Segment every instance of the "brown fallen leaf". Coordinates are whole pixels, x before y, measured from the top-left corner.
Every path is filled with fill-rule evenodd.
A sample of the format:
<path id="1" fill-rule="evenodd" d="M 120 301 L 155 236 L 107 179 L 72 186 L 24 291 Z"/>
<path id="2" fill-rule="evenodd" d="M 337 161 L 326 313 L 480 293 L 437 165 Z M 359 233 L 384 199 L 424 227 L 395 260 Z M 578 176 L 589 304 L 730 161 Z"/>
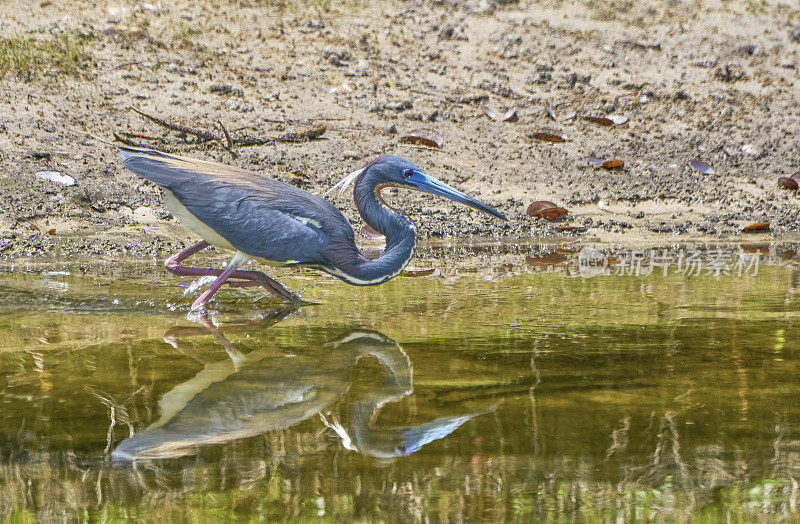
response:
<path id="1" fill-rule="evenodd" d="M 750 233 L 753 232 L 760 232 L 769 231 L 770 227 L 770 222 L 763 222 L 761 223 L 757 223 L 746 226 L 740 231 Z"/>
<path id="2" fill-rule="evenodd" d="M 605 117 L 587 116 L 586 119 L 594 123 L 595 123 L 606 126 L 611 126 L 614 124 L 613 121 Z"/>
<path id="3" fill-rule="evenodd" d="M 536 201 L 529 205 L 527 212 L 528 216 L 536 218 L 544 218 L 548 220 L 553 220 L 569 213 L 566 209 L 562 208 L 551 202 L 547 201 Z"/>
<path id="4" fill-rule="evenodd" d="M 612 169 L 619 168 L 623 167 L 624 163 L 624 161 L 620 159 L 614 159 L 603 162 L 601 165 L 602 168 L 607 169 Z"/>
<path id="5" fill-rule="evenodd" d="M 552 129 L 544 128 L 534 132 L 530 136 L 539 140 L 554 142 L 563 142 L 567 140 L 567 137 L 558 131 Z"/>
<path id="6" fill-rule="evenodd" d="M 436 268 L 412 268 L 410 269 L 404 269 L 401 274 L 401 276 L 410 277 L 418 277 L 431 276 L 438 273 Z"/>
<path id="7" fill-rule="evenodd" d="M 710 165 L 704 162 L 697 159 L 689 161 L 689 165 L 692 170 L 699 172 L 704 175 L 712 175 L 716 172 L 710 166 Z"/>
<path id="8" fill-rule="evenodd" d="M 28 224 L 31 230 L 34 231 L 39 232 L 40 230 L 40 228 L 34 224 L 32 223 L 30 223 Z"/>
<path id="9" fill-rule="evenodd" d="M 788 177 L 780 177 L 778 180 L 778 186 L 784 189 L 794 190 L 798 190 L 800 187 L 800 171 Z"/>
<path id="10" fill-rule="evenodd" d="M 400 138 L 400 143 L 410 145 L 419 146 L 431 149 L 441 149 L 443 145 L 443 137 L 438 133 L 419 131 L 412 131 L 414 132 Z"/>
<path id="11" fill-rule="evenodd" d="M 581 233 L 588 231 L 588 227 L 584 226 L 563 225 L 565 226 L 559 226 L 557 229 L 564 232 Z"/>
<path id="12" fill-rule="evenodd" d="M 46 231 L 47 236 L 48 235 L 55 235 L 56 233 L 56 229 L 54 228 L 52 228 Z"/>
<path id="13" fill-rule="evenodd" d="M 627 117 L 620 115 L 610 115 L 606 117 L 589 116 L 585 117 L 588 120 L 599 125 L 610 126 L 623 124 L 627 121 Z"/>

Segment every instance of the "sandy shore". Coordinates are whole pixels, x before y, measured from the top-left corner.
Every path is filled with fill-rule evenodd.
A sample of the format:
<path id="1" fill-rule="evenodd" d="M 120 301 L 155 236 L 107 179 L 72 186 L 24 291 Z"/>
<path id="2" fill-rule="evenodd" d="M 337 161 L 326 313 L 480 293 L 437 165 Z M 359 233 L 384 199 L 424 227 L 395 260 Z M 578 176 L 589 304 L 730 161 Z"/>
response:
<path id="1" fill-rule="evenodd" d="M 382 152 L 404 156 L 437 177 L 501 209 L 511 220 L 506 224 L 432 197 L 410 194 L 388 197 L 415 218 L 420 234 L 430 237 L 509 237 L 549 241 L 663 242 L 798 239 L 800 194 L 777 188 L 777 178 L 798 172 L 800 14 L 780 2 L 636 1 L 409 2 L 265 4 L 258 2 L 99 3 L 8 1 L 0 17 L 0 94 L 0 256 L 10 259 L 58 252 L 92 257 L 163 256 L 194 239 L 163 208 L 159 189 L 123 169 L 113 147 L 85 138 L 81 131 L 112 139 L 115 133 L 132 142 L 259 171 L 320 194 L 340 178 Z M 274 137 L 325 125 L 325 132 L 319 140 L 230 148 L 226 139 L 202 141 L 190 134 L 172 132 L 137 114 L 133 109 L 221 137 Z M 570 210 L 564 219 L 552 222 L 526 217 L 526 207 L 536 200 L 549 200 Z M 443 136 L 443 148 L 434 151 L 404 146 L 401 137 L 418 130 Z M 624 160 L 624 167 L 610 170 L 588 165 L 586 157 Z M 73 185 L 44 180 L 35 174 L 54 170 L 75 180 Z M 484 106 L 499 114 L 516 108 L 518 122 L 491 120 Z M 533 136 L 545 128 L 568 138 L 563 142 L 539 141 Z M 756 222 L 770 222 L 770 232 L 746 235 L 740 229 Z M 693 158 L 709 163 L 715 174 L 703 175 L 688 167 Z M 349 196 L 335 201 L 354 223 L 357 219 Z M 624 122 L 606 127 L 585 117 L 613 117 Z"/>

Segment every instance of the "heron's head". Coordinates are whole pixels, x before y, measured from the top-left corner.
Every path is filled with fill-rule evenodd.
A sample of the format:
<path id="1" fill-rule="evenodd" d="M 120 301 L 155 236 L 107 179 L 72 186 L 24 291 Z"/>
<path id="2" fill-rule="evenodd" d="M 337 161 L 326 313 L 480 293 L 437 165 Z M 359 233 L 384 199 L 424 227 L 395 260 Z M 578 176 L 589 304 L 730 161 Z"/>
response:
<path id="1" fill-rule="evenodd" d="M 441 196 L 505 220 L 508 220 L 504 215 L 490 206 L 471 197 L 427 174 L 417 166 L 401 157 L 387 155 L 376 158 L 361 169 L 347 176 L 331 188 L 328 192 L 338 189 L 342 191 L 352 182 L 368 177 L 371 187 L 378 191 L 385 187 L 397 187 L 420 191 Z"/>
<path id="2" fill-rule="evenodd" d="M 400 157 L 394 156 L 382 156 L 364 169 L 372 175 L 378 174 L 379 185 L 392 186 L 420 191 L 444 197 L 502 219 L 507 220 L 505 216 L 490 206 L 461 192 L 428 174 L 411 162 Z"/>

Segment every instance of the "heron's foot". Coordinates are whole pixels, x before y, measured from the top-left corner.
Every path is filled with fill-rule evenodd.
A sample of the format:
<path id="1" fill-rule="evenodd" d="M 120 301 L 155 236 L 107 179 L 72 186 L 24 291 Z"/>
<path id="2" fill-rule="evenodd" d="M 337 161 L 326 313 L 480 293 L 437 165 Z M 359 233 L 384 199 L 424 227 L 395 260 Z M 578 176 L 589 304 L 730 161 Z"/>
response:
<path id="1" fill-rule="evenodd" d="M 297 304 L 303 302 L 299 295 L 289 291 L 281 284 L 260 271 L 236 270 L 229 275 L 230 280 L 224 282 L 232 287 L 244 288 L 260 286 L 274 296 L 290 303 Z M 224 270 L 220 269 L 191 267 L 176 265 L 167 267 L 173 274 L 184 276 L 220 276 Z M 192 304 L 192 311 L 204 311 L 211 294 L 203 300 L 205 292 Z"/>
<path id="2" fill-rule="evenodd" d="M 192 304 L 190 308 L 190 312 L 197 315 L 197 321 L 201 322 L 206 319 L 207 319 L 208 315 L 207 305 L 216 290 L 209 288 L 200 295 Z"/>
<path id="3" fill-rule="evenodd" d="M 271 294 L 276 297 L 290 303 L 298 304 L 302 302 L 300 296 L 287 290 L 283 285 L 271 278 L 261 271 L 251 271 L 241 270 L 235 272 L 231 277 L 245 280 L 228 282 L 233 287 L 244 287 L 261 286 Z"/>
<path id="4" fill-rule="evenodd" d="M 201 313 L 206 311 L 207 305 L 214 293 L 223 284 L 227 284 L 233 287 L 253 287 L 258 286 L 262 287 L 274 296 L 292 304 L 299 304 L 303 302 L 299 295 L 289 291 L 281 284 L 260 271 L 244 270 L 239 270 L 231 266 L 225 269 L 203 268 L 179 265 L 183 260 L 209 246 L 206 241 L 201 241 L 187 249 L 169 258 L 165 263 L 167 270 L 176 275 L 183 276 L 214 276 L 219 279 L 192 304 L 191 311 Z"/>

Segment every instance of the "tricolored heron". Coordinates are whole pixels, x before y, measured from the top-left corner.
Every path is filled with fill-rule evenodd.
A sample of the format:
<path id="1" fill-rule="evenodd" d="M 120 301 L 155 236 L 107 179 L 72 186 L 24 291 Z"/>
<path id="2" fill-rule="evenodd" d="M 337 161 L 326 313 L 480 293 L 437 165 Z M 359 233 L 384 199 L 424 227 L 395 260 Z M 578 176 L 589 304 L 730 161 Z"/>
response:
<path id="1" fill-rule="evenodd" d="M 353 228 L 343 214 L 331 203 L 306 191 L 250 171 L 209 161 L 198 160 L 146 149 L 119 147 L 126 168 L 164 188 L 166 209 L 203 240 L 168 259 L 165 264 L 168 270 L 177 275 L 194 276 L 217 276 L 216 280 L 192 304 L 192 311 L 203 311 L 214 293 L 226 282 L 235 287 L 261 286 L 274 295 L 287 301 L 299 301 L 298 297 L 262 272 L 239 270 L 239 266 L 250 258 L 281 266 L 306 266 L 328 273 L 352 285 L 377 285 L 397 276 L 411 259 L 415 241 L 415 231 L 412 222 L 401 212 L 389 206 L 381 197 L 381 191 L 388 187 L 399 187 L 440 195 L 505 220 L 504 215 L 487 205 L 462 193 L 425 173 L 411 162 L 395 156 L 378 157 L 334 186 L 343 190 L 353 181 L 355 203 L 363 220 L 386 237 L 385 252 L 374 260 L 362 255 L 356 246 Z M 179 265 L 182 261 L 210 245 L 235 251 L 234 257 L 224 269 L 199 268 Z"/>

